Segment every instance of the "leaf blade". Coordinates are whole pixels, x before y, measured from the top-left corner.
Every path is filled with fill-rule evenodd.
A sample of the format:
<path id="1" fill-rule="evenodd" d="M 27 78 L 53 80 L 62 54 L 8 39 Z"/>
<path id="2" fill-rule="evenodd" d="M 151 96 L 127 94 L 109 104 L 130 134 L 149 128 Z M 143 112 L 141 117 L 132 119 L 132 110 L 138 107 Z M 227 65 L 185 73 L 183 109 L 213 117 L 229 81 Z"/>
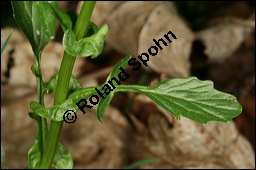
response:
<path id="1" fill-rule="evenodd" d="M 34 1 L 12 1 L 12 6 L 14 14 L 14 18 L 16 22 L 20 28 L 26 36 L 30 42 L 30 43 L 35 54 L 39 54 L 41 52 L 51 39 L 53 39 L 55 35 L 55 29 L 56 20 L 52 13 L 52 12 L 49 6 L 48 2 Z M 47 18 L 47 20 L 44 19 Z"/>
<path id="2" fill-rule="evenodd" d="M 113 99 L 115 93 L 111 92 L 110 93 L 110 94 L 103 99 L 101 99 L 98 105 L 97 109 L 96 116 L 99 122 L 102 123 L 101 119 L 105 111 L 109 105 L 112 100 L 112 97 Z"/>
<path id="3" fill-rule="evenodd" d="M 125 85 L 121 85 L 117 87 L 116 91 L 136 91 L 141 92 L 147 96 L 157 104 L 164 109 L 175 116 L 179 120 L 181 115 L 193 120 L 201 124 L 205 124 L 209 121 L 213 121 L 228 122 L 241 113 L 242 109 L 235 96 L 214 89 L 212 81 L 202 81 L 194 77 L 189 77 L 187 78 L 181 78 L 169 79 L 155 86 L 146 88 L 142 86 L 138 86 L 134 87 Z"/>

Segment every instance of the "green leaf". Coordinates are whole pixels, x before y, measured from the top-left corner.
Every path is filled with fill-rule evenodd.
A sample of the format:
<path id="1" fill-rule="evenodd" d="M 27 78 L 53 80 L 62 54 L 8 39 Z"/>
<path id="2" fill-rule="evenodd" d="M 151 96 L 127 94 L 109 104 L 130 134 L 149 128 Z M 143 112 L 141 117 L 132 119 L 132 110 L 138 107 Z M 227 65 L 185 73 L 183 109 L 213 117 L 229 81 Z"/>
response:
<path id="1" fill-rule="evenodd" d="M 146 164 L 153 163 L 158 161 L 158 159 L 144 159 L 140 160 L 122 169 L 133 169 L 137 168 L 137 166 Z"/>
<path id="2" fill-rule="evenodd" d="M 33 100 L 30 104 L 31 109 L 38 115 L 42 116 L 42 117 L 57 121 L 61 121 L 63 120 L 63 116 L 67 110 L 72 110 L 75 112 L 79 111 L 78 110 L 78 108 L 76 104 L 77 103 L 82 99 L 86 99 L 98 93 L 95 91 L 95 87 L 87 87 L 89 88 L 79 89 L 75 90 L 72 94 L 70 94 L 66 100 L 60 104 L 52 106 L 53 107 L 47 108 L 44 107 L 38 103 L 34 101 Z M 72 115 L 73 114 L 69 115 L 72 116 Z"/>
<path id="3" fill-rule="evenodd" d="M 86 34 L 85 33 L 85 37 L 89 37 L 93 35 L 94 34 L 96 34 L 99 30 L 99 29 L 95 23 L 94 25 L 94 23 L 89 21 L 89 22 Z"/>
<path id="4" fill-rule="evenodd" d="M 152 87 L 148 87 L 136 85 L 120 85 L 114 90 L 119 92 L 126 91 L 135 91 L 140 92 L 144 94 L 150 98 L 157 104 L 167 111 L 175 116 L 179 120 L 181 115 L 193 120 L 201 124 L 205 124 L 209 121 L 213 121 L 228 122 L 241 113 L 242 109 L 235 96 L 219 91 L 213 88 L 213 82 L 209 81 L 202 81 L 194 77 L 189 77 L 187 78 L 182 78 L 170 79 L 163 82 L 157 85 Z"/>
<path id="5" fill-rule="evenodd" d="M 105 111 L 109 105 L 112 100 L 112 97 L 113 99 L 115 93 L 114 92 L 110 92 L 103 100 L 102 98 L 98 104 L 96 115 L 97 118 L 100 123 L 102 123 L 101 118 L 103 115 Z"/>
<path id="6" fill-rule="evenodd" d="M 73 11 L 72 11 L 65 13 L 58 5 L 57 1 L 48 1 L 55 15 L 55 16 L 58 20 L 59 21 L 62 28 L 65 33 L 68 29 L 71 30 L 73 29 L 73 26 L 77 19 L 77 14 Z M 86 35 L 84 36 L 87 37 L 91 36 L 96 33 L 97 33 L 99 29 L 98 29 L 97 25 L 91 22 L 89 22 Z"/>
<path id="7" fill-rule="evenodd" d="M 35 54 L 39 54 L 41 52 L 51 39 L 53 39 L 55 34 L 55 28 L 56 20 L 53 14 L 48 2 L 38 1 L 12 1 L 12 5 L 14 14 L 14 18 L 20 28 L 24 33 L 30 42 L 30 43 Z"/>
<path id="8" fill-rule="evenodd" d="M 61 26 L 64 32 L 69 29 L 72 29 L 72 21 L 69 15 L 62 10 L 58 5 L 57 1 L 48 1 L 48 2 L 54 13 L 56 18 L 57 18 L 60 23 Z"/>
<path id="9" fill-rule="evenodd" d="M 6 47 L 12 35 L 12 30 L 4 44 L 1 48 L 1 56 Z"/>
<path id="10" fill-rule="evenodd" d="M 57 150 L 54 157 L 53 164 L 53 165 L 57 167 L 57 169 L 73 169 L 73 160 L 72 155 L 68 152 L 66 148 L 59 143 L 58 142 Z"/>
<path id="11" fill-rule="evenodd" d="M 29 169 L 35 169 L 39 167 L 41 159 L 41 153 L 39 143 L 39 138 L 40 134 L 39 133 L 39 129 L 37 129 L 34 143 L 33 143 L 31 148 L 29 149 L 28 154 L 28 164 L 26 168 Z"/>
<path id="12" fill-rule="evenodd" d="M 95 58 L 101 54 L 104 46 L 104 40 L 107 34 L 108 30 L 108 28 L 106 24 L 104 24 L 98 31 L 98 32 L 89 37 L 87 37 L 77 41 L 74 32 L 70 29 L 67 30 L 64 34 L 63 40 L 63 44 L 65 51 L 69 54 L 73 56 L 82 56 L 80 57 L 87 56 L 91 56 L 91 58 Z"/>
<path id="13" fill-rule="evenodd" d="M 50 93 L 54 91 L 55 89 L 56 91 L 57 85 L 57 84 L 59 73 L 58 73 L 54 75 L 48 82 L 44 84 L 43 88 L 43 92 L 45 92 L 49 94 Z M 69 91 L 68 94 L 70 94 L 76 90 L 78 89 L 82 89 L 82 86 L 76 78 L 72 75 L 70 79 L 69 87 Z"/>
<path id="14" fill-rule="evenodd" d="M 39 129 L 42 129 L 41 117 L 30 111 L 29 116 L 37 121 L 38 125 L 37 132 L 36 130 L 35 140 L 30 149 L 29 148 L 28 157 L 28 164 L 26 168 L 30 169 L 34 169 L 39 167 L 41 160 L 41 155 L 43 151 L 43 141 L 41 137 L 42 137 L 46 138 L 48 131 L 49 130 L 45 127 L 42 131 Z"/>
<path id="15" fill-rule="evenodd" d="M 78 15 L 76 11 L 69 11 L 65 13 L 68 14 L 68 15 L 70 18 L 72 22 L 72 27 L 71 28 L 73 31 L 74 27 L 74 26 L 76 22 L 78 17 Z M 64 32 L 65 32 L 65 31 L 64 30 Z"/>
<path id="16" fill-rule="evenodd" d="M 28 156 L 28 164 L 26 168 L 31 169 L 38 169 L 41 161 L 42 155 L 43 150 L 39 149 L 42 148 L 42 143 L 40 143 L 40 133 L 42 133 L 38 130 L 41 128 L 38 128 L 36 132 L 35 139 L 34 143 L 33 143 L 31 148 L 29 149 Z M 73 167 L 73 160 L 71 154 L 59 143 L 58 142 L 57 150 L 53 161 L 53 165 L 57 167 L 59 169 L 72 169 Z M 39 115 L 30 112 L 29 115 L 32 118 L 38 121 L 38 125 L 40 125 L 39 122 L 41 118 Z M 48 130 L 47 129 L 43 131 L 47 134 L 48 132 Z"/>
<path id="17" fill-rule="evenodd" d="M 116 64 L 111 72 L 107 78 L 105 82 L 106 83 L 111 79 L 114 77 L 117 77 L 119 72 L 120 72 L 119 68 L 121 67 L 125 69 L 128 65 L 128 61 L 132 58 L 132 55 L 127 55 L 126 57 L 121 60 Z"/>
<path id="18" fill-rule="evenodd" d="M 31 68 L 32 73 L 37 77 L 40 77 L 39 69 L 38 66 L 34 65 L 32 65 Z"/>
<path id="19" fill-rule="evenodd" d="M 56 167 L 58 169 L 73 169 L 73 161 L 72 156 L 59 142 L 57 148 L 52 165 Z M 41 152 L 39 148 L 39 143 L 38 138 L 39 140 L 39 133 L 37 129 L 35 141 L 34 142 L 28 153 L 28 164 L 26 168 L 29 169 L 38 169 L 41 161 L 42 156 Z"/>
<path id="20" fill-rule="evenodd" d="M 97 110 L 96 117 L 100 123 L 105 110 L 110 103 L 115 93 L 120 92 L 128 92 L 126 91 L 141 92 L 150 98 L 161 107 L 175 116 L 179 120 L 181 115 L 199 123 L 204 124 L 210 121 L 228 122 L 241 113 L 242 107 L 234 96 L 217 90 L 213 88 L 213 82 L 209 81 L 202 81 L 194 77 L 189 77 L 187 78 L 179 78 L 167 80 L 155 86 L 151 87 L 139 85 L 116 85 L 115 90 L 110 92 L 105 98 L 100 100 Z M 82 99 L 86 99 L 97 93 L 93 87 L 82 89 L 77 89 L 62 103 L 46 109 L 41 105 L 35 102 L 31 102 L 31 109 L 37 114 L 43 117 L 58 121 L 63 120 L 63 114 L 68 110 L 72 110 L 76 112 L 78 108 L 76 104 Z M 117 77 L 119 67 L 126 67 L 131 56 L 127 56 L 116 65 L 108 77 L 106 82 L 113 77 Z M 96 88 L 100 89 L 102 85 Z"/>
<path id="21" fill-rule="evenodd" d="M 102 123 L 101 121 L 101 117 L 102 117 L 106 109 L 109 105 L 113 98 L 115 93 L 116 92 L 112 91 L 103 99 L 102 98 L 98 104 L 96 116 L 99 122 Z M 127 55 L 126 57 L 121 60 L 116 64 L 111 72 L 107 78 L 105 82 L 105 84 L 114 77 L 117 77 L 119 72 L 120 72 L 119 68 L 121 67 L 125 69 L 128 65 L 128 61 L 133 57 L 131 55 Z M 99 89 L 101 89 L 100 87 Z"/>

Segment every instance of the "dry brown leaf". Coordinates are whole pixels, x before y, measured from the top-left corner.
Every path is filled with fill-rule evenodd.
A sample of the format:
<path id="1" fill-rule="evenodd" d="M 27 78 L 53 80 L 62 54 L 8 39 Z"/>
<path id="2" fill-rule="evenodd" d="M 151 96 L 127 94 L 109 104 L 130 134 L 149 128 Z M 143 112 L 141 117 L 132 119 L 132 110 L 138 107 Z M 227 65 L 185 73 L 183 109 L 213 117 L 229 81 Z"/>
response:
<path id="1" fill-rule="evenodd" d="M 147 121 L 144 128 L 144 133 L 140 133 L 139 138 L 145 149 L 162 161 L 169 164 L 169 168 L 187 169 L 188 168 L 203 168 L 201 169 L 210 168 L 231 168 L 235 169 L 240 168 L 255 168 L 254 156 L 255 157 L 253 149 L 249 142 L 244 137 L 239 134 L 239 132 L 232 121 L 228 123 L 213 122 L 209 122 L 205 125 L 201 125 L 189 119 L 182 117 L 180 121 L 173 118 L 174 117 L 161 109 L 158 111 L 153 111 L 156 109 L 151 109 L 150 113 L 144 113 L 143 108 L 156 106 L 143 95 L 138 95 L 135 99 L 134 104 L 141 107 L 136 109 L 140 111 L 139 115 L 148 114 Z M 144 168 L 158 168 L 154 164 L 142 166 Z"/>
<path id="2" fill-rule="evenodd" d="M 160 52 L 155 56 L 150 58 L 148 70 L 153 70 L 159 73 L 163 73 L 167 74 L 167 77 L 186 77 L 190 75 L 190 65 L 188 60 L 194 36 L 192 31 L 187 27 L 183 19 L 178 16 L 176 9 L 172 2 L 154 1 L 126 1 L 121 4 L 117 2 L 113 4 L 113 2 L 105 1 L 107 2 L 97 2 L 92 20 L 99 24 L 107 23 L 109 27 L 109 32 L 105 42 L 117 50 L 125 54 L 131 54 L 136 57 L 140 54 L 147 51 L 152 45 L 154 45 L 153 39 L 157 40 L 163 37 L 167 32 L 172 31 L 177 36 L 177 40 Z M 111 7 L 107 9 L 109 5 Z M 82 7 L 78 7 L 79 10 Z"/>
<path id="3" fill-rule="evenodd" d="M 249 142 L 242 136 L 238 132 L 233 122 L 228 123 L 228 124 L 216 122 L 210 122 L 204 126 L 196 123 L 188 119 L 184 118 L 173 128 L 169 128 L 168 124 L 164 123 L 158 114 L 152 116 L 149 120 L 149 125 L 150 133 L 153 137 L 154 141 L 150 140 L 146 137 L 145 142 L 151 151 L 155 153 L 165 160 L 181 168 L 204 168 L 211 167 L 215 168 L 219 167 L 226 168 L 255 168 L 254 159 L 254 152 Z M 176 152 L 175 157 L 171 156 Z M 158 124 L 160 120 L 162 123 Z"/>
<path id="4" fill-rule="evenodd" d="M 34 139 L 34 135 L 36 131 L 36 121 L 28 117 L 28 112 L 31 111 L 29 107 L 29 102 L 32 100 L 36 100 L 36 93 L 32 94 L 28 91 L 32 91 L 33 89 L 26 87 L 15 87 L 7 85 L 10 87 L 2 87 L 5 91 L 4 95 L 5 95 L 1 105 L 1 142 L 4 146 L 7 164 L 7 169 L 18 168 L 24 168 L 27 163 L 27 152 L 29 148 L 30 148 L 32 144 Z M 27 94 L 31 94 L 28 97 Z"/>
<path id="5" fill-rule="evenodd" d="M 167 42 L 168 46 L 164 46 L 162 42 L 160 42 L 162 49 L 158 48 L 158 52 L 156 56 L 150 56 L 148 64 L 150 68 L 159 73 L 164 73 L 170 76 L 175 77 L 188 77 L 190 74 L 190 68 L 189 57 L 194 36 L 192 31 L 188 28 L 182 18 L 178 16 L 178 14 L 174 10 L 173 4 L 168 2 L 164 2 L 155 7 L 149 16 L 140 33 L 139 40 L 139 53 L 147 52 L 150 47 L 155 45 L 153 38 L 157 41 L 162 38 Z M 173 39 L 170 34 L 169 36 L 172 41 L 171 45 L 163 36 L 169 32 L 170 30 L 178 39 Z"/>
<path id="6" fill-rule="evenodd" d="M 129 1 L 131 2 L 126 2 L 123 4 L 119 6 L 119 8 L 114 11 L 109 15 L 107 19 L 107 23 L 109 26 L 109 32 L 106 40 L 111 46 L 125 54 L 131 54 L 135 56 L 138 55 L 138 41 L 140 32 L 148 16 L 152 10 L 159 2 L 153 2 L 155 1 L 150 2 L 140 1 L 137 2 L 133 1 Z"/>
<path id="7" fill-rule="evenodd" d="M 230 57 L 241 44 L 249 33 L 252 31 L 255 26 L 255 21 L 249 20 L 244 20 L 236 18 L 232 17 L 234 18 L 228 18 L 221 22 L 217 24 L 199 32 L 196 35 L 196 39 L 202 41 L 205 47 L 204 53 L 208 56 L 208 60 L 213 63 L 216 62 L 222 62 L 229 57 Z"/>
<path id="8" fill-rule="evenodd" d="M 112 107 L 108 107 L 102 120 L 104 122 L 101 124 L 96 120 L 95 111 L 90 111 L 84 115 L 80 112 L 77 113 L 78 117 L 77 121 L 73 125 L 65 124 L 63 130 L 63 144 L 71 153 L 75 161 L 75 168 L 81 169 L 86 168 L 92 169 L 105 168 L 121 168 L 125 166 L 127 159 L 127 155 L 123 153 L 125 153 L 126 147 L 128 147 L 126 142 L 129 141 L 129 136 L 131 135 L 131 131 L 130 126 L 127 121 L 121 113 L 116 109 Z"/>
<path id="9" fill-rule="evenodd" d="M 36 87 L 32 88 L 28 86 L 20 86 L 22 85 L 15 86 L 11 86 L 7 84 L 5 85 L 1 85 L 1 100 L 2 104 L 8 103 L 9 102 L 13 102 L 17 99 L 23 98 L 24 96 L 28 96 L 32 94 L 36 93 Z"/>

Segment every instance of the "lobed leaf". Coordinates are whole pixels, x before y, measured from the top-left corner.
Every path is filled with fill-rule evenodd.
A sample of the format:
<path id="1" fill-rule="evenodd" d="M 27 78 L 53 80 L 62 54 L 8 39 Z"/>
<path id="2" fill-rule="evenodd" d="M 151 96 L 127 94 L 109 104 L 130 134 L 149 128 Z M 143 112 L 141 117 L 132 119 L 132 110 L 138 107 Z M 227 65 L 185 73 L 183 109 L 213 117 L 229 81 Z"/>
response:
<path id="1" fill-rule="evenodd" d="M 241 113 L 242 109 L 235 96 L 217 90 L 213 88 L 213 82 L 209 81 L 202 81 L 194 77 L 190 77 L 186 78 L 180 78 L 170 79 L 163 82 L 155 86 L 151 87 L 128 85 L 120 85 L 114 90 L 119 91 L 136 91 L 140 92 L 144 94 L 150 98 L 157 104 L 167 111 L 175 116 L 179 120 L 181 115 L 193 120 L 201 124 L 205 124 L 209 121 L 213 121 L 228 122 Z"/>

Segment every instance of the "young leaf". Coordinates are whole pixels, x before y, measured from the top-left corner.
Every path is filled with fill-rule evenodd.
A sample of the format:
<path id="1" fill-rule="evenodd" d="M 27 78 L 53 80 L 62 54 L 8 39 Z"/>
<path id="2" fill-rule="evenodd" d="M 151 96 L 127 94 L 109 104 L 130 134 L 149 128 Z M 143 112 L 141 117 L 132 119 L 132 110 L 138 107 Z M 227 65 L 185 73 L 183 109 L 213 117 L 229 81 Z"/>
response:
<path id="1" fill-rule="evenodd" d="M 136 85 L 120 85 L 116 87 L 115 91 L 135 91 L 140 92 L 144 94 L 150 98 L 157 104 L 167 111 L 175 116 L 179 120 L 181 115 L 193 120 L 201 124 L 205 124 L 209 121 L 213 121 L 228 122 L 241 113 L 242 109 L 241 105 L 237 101 L 235 96 L 219 91 L 213 88 L 213 82 L 209 81 L 202 81 L 194 77 L 189 77 L 187 78 L 182 78 L 170 79 L 163 82 L 157 85 L 152 87 L 148 87 Z"/>
<path id="2" fill-rule="evenodd" d="M 4 44 L 1 48 L 1 56 L 6 47 L 12 35 L 12 30 Z"/>
<path id="3" fill-rule="evenodd" d="M 74 56 L 82 56 L 80 57 L 87 56 L 91 56 L 91 58 L 95 58 L 100 55 L 103 49 L 104 45 L 104 40 L 107 34 L 108 30 L 108 28 L 106 24 L 104 24 L 98 31 L 98 32 L 93 35 L 89 37 L 84 38 L 78 41 L 76 39 L 74 32 L 70 29 L 69 29 L 64 33 L 63 40 L 63 46 L 66 52 L 71 55 Z"/>
<path id="4" fill-rule="evenodd" d="M 43 92 L 45 92 L 49 94 L 50 93 L 56 89 L 57 85 L 58 77 L 59 73 L 58 73 L 54 75 L 48 82 L 44 84 L 43 88 Z M 70 79 L 69 87 L 69 91 L 68 94 L 72 94 L 71 93 L 78 89 L 82 89 L 82 87 L 78 80 L 72 75 Z"/>
<path id="5" fill-rule="evenodd" d="M 49 6 L 48 2 L 38 1 L 12 1 L 12 6 L 14 14 L 14 18 L 20 28 L 24 33 L 30 42 L 30 43 L 35 54 L 39 54 L 41 52 L 51 39 L 53 39 L 55 34 L 55 29 L 56 20 Z"/>

